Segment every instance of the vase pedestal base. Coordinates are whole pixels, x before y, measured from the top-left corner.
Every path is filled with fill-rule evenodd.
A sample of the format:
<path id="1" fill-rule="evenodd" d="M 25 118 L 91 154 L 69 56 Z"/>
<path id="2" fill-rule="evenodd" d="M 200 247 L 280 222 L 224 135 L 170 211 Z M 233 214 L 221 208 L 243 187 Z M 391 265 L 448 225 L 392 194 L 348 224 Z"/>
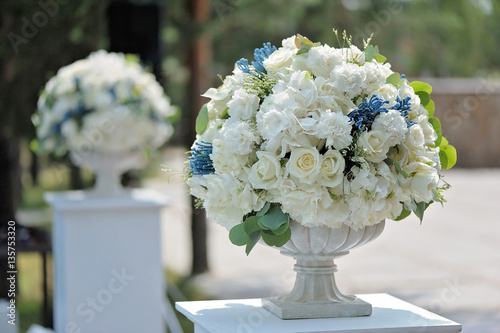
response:
<path id="1" fill-rule="evenodd" d="M 370 316 L 372 313 L 372 305 L 358 298 L 352 301 L 340 302 L 315 302 L 313 303 L 284 301 L 277 297 L 262 299 L 262 304 L 265 309 L 282 319 L 302 319 L 306 318 L 310 319 L 317 318 L 338 318 L 351 317 Z"/>

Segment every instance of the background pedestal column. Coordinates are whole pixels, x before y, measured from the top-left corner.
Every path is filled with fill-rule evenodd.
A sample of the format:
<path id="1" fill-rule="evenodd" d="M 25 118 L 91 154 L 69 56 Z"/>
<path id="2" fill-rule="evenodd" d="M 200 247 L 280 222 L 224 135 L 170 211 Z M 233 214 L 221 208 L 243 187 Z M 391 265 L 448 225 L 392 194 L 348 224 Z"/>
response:
<path id="1" fill-rule="evenodd" d="M 160 209 L 167 204 L 167 199 L 159 193 L 149 190 L 133 190 L 129 196 L 111 197 L 89 197 L 83 192 L 46 193 L 45 199 L 53 208 L 54 219 L 53 230 L 54 282 L 54 327 L 56 332 L 75 333 L 106 332 L 135 333 L 139 332 L 162 333 L 166 330 L 161 311 L 165 296 L 160 243 Z"/>

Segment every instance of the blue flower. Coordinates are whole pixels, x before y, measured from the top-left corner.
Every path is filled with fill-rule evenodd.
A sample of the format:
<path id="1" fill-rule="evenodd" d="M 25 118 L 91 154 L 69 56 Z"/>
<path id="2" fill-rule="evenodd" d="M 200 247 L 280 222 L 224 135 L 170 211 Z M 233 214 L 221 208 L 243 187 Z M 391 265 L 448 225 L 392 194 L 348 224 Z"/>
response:
<path id="1" fill-rule="evenodd" d="M 395 104 L 391 109 L 398 110 L 403 118 L 406 120 L 407 126 L 407 127 L 411 127 L 412 125 L 416 124 L 416 122 L 408 120 L 407 120 L 409 116 L 409 111 L 411 111 L 411 103 L 410 101 L 411 97 L 409 96 L 402 100 L 397 95 L 396 99 Z"/>
<path id="2" fill-rule="evenodd" d="M 264 66 L 263 63 L 273 52 L 277 50 L 275 46 L 271 45 L 272 44 L 268 42 L 263 44 L 263 48 L 258 49 L 260 48 L 255 49 L 254 53 L 254 57 L 255 61 L 252 62 L 252 65 L 258 72 L 262 73 L 267 74 L 267 71 Z"/>
<path id="3" fill-rule="evenodd" d="M 251 70 L 249 66 L 248 60 L 245 58 L 241 58 L 240 60 L 236 62 L 237 67 L 243 72 L 249 74 L 251 74 Z"/>
<path id="4" fill-rule="evenodd" d="M 213 150 L 212 144 L 204 141 L 196 141 L 191 149 L 189 161 L 189 167 L 193 175 L 205 175 L 215 173 L 212 160 L 211 161 L 210 155 Z"/>
<path id="5" fill-rule="evenodd" d="M 254 52 L 254 57 L 255 61 L 252 61 L 251 64 L 255 70 L 250 69 L 249 63 L 247 59 L 243 58 L 236 62 L 237 67 L 243 72 L 254 76 L 259 78 L 263 74 L 267 74 L 267 71 L 264 66 L 263 63 L 273 52 L 277 50 L 275 46 L 268 42 L 269 43 L 264 43 L 262 48 L 256 48 Z"/>
<path id="6" fill-rule="evenodd" d="M 390 103 L 386 99 L 385 101 L 373 94 L 369 101 L 365 97 L 365 101 L 359 104 L 357 109 L 354 110 L 347 115 L 354 124 L 354 127 L 358 128 L 361 131 L 369 130 L 371 127 L 371 125 L 377 116 L 382 112 L 388 113 L 388 109 L 382 106 L 386 104 Z"/>

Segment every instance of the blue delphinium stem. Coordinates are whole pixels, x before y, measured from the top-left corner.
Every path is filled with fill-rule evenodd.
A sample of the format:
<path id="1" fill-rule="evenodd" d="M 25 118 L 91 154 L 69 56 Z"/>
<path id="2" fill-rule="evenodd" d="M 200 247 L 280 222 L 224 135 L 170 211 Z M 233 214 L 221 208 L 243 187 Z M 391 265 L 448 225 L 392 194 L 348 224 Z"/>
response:
<path id="1" fill-rule="evenodd" d="M 386 99 L 385 101 L 373 94 L 369 101 L 366 97 L 365 101 L 359 104 L 357 109 L 354 110 L 347 115 L 351 120 L 356 128 L 361 131 L 366 131 L 370 129 L 373 122 L 379 113 L 384 112 L 388 112 L 388 109 L 382 105 L 390 103 Z"/>
<path id="2" fill-rule="evenodd" d="M 236 62 L 237 67 L 243 72 L 254 76 L 260 78 L 263 74 L 267 74 L 267 71 L 264 66 L 263 63 L 273 52 L 277 50 L 277 48 L 269 43 L 264 43 L 262 48 L 255 48 L 254 55 L 255 61 L 252 61 L 251 64 L 253 68 L 251 68 L 247 59 L 243 58 Z"/>
<path id="3" fill-rule="evenodd" d="M 213 150 L 212 144 L 204 141 L 196 141 L 191 150 L 191 155 L 189 159 L 189 167 L 193 175 L 205 175 L 210 174 L 215 172 L 212 161 L 210 155 Z"/>
<path id="4" fill-rule="evenodd" d="M 396 98 L 395 105 L 390 109 L 398 110 L 403 118 L 406 120 L 407 126 L 407 127 L 411 127 L 412 125 L 416 124 L 416 122 L 408 120 L 409 115 L 409 111 L 411 111 L 411 103 L 410 101 L 411 97 L 409 96 L 403 99 L 400 99 L 398 95 Z"/>

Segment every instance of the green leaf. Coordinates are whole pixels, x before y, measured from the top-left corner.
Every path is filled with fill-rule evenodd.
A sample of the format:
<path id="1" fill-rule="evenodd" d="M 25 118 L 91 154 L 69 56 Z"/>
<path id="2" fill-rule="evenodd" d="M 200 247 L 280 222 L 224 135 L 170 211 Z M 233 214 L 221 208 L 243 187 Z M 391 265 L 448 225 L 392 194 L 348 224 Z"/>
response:
<path id="1" fill-rule="evenodd" d="M 375 57 L 376 61 L 380 63 L 384 63 L 387 59 L 386 57 L 380 54 L 376 54 Z"/>
<path id="2" fill-rule="evenodd" d="M 441 124 L 438 118 L 436 118 L 432 117 L 434 118 L 429 118 L 429 122 L 433 127 L 438 137 L 437 138 L 435 141 L 435 145 L 436 147 L 439 146 L 442 140 L 442 131 Z"/>
<path id="3" fill-rule="evenodd" d="M 257 222 L 259 218 L 255 216 L 251 216 L 247 218 L 244 220 L 243 225 L 244 230 L 249 237 L 251 234 L 261 230 L 261 228 Z"/>
<path id="4" fill-rule="evenodd" d="M 423 107 L 428 111 L 429 115 L 429 119 L 430 118 L 434 116 L 435 109 L 435 105 L 432 99 L 428 100 L 430 101 Z"/>
<path id="5" fill-rule="evenodd" d="M 196 119 L 195 129 L 197 134 L 201 135 L 205 132 L 208 127 L 209 119 L 207 103 L 200 109 L 200 111 Z"/>
<path id="6" fill-rule="evenodd" d="M 427 83 L 420 81 L 414 81 L 410 83 L 410 85 L 413 89 L 415 93 L 420 92 L 424 92 L 430 95 L 432 91 L 432 87 Z"/>
<path id="7" fill-rule="evenodd" d="M 296 46 L 299 50 L 298 49 L 297 55 L 303 54 L 309 52 L 309 51 L 313 46 L 317 46 L 317 43 L 314 43 L 307 38 L 299 34 L 297 34 L 294 41 Z"/>
<path id="8" fill-rule="evenodd" d="M 401 78 L 400 74 L 396 72 L 387 77 L 386 82 L 388 84 L 392 84 L 396 87 L 398 87 L 403 80 Z"/>
<path id="9" fill-rule="evenodd" d="M 256 213 L 256 216 L 259 217 L 263 216 L 264 215 L 268 212 L 269 209 L 271 204 L 270 202 L 266 202 L 264 206 L 261 210 Z"/>
<path id="10" fill-rule="evenodd" d="M 258 242 L 261 237 L 262 233 L 262 232 L 259 228 L 259 231 L 253 232 L 253 233 L 249 235 L 249 240 L 246 246 L 245 251 L 246 255 L 248 256 L 251 251 L 255 246 Z"/>
<path id="11" fill-rule="evenodd" d="M 400 215 L 395 219 L 393 220 L 396 221 L 400 221 L 407 217 L 411 214 L 411 211 L 405 208 L 404 204 L 403 206 L 403 209 Z"/>
<path id="12" fill-rule="evenodd" d="M 229 238 L 232 243 L 238 246 L 242 246 L 248 243 L 249 239 L 249 238 L 245 231 L 244 232 L 244 227 L 243 223 L 240 223 L 232 228 L 229 233 Z"/>
<path id="13" fill-rule="evenodd" d="M 424 91 L 417 91 L 419 92 L 414 92 L 420 97 L 421 103 L 424 107 L 429 104 L 431 99 L 429 93 L 428 93 Z"/>
<path id="14" fill-rule="evenodd" d="M 286 222 L 286 223 L 282 225 L 278 228 L 274 230 L 270 230 L 276 235 L 280 235 L 284 233 L 288 228 L 289 230 L 289 221 Z"/>
<path id="15" fill-rule="evenodd" d="M 420 202 L 415 205 L 417 206 L 416 209 L 414 211 L 415 214 L 419 219 L 421 223 L 423 220 L 424 213 L 427 208 L 429 205 L 429 203 L 421 202 Z"/>
<path id="16" fill-rule="evenodd" d="M 262 234 L 262 238 L 267 245 L 273 246 L 280 247 L 284 245 L 290 239 L 291 235 L 291 231 L 288 227 L 285 232 L 279 235 L 276 235 L 269 231 L 264 231 Z"/>
<path id="17" fill-rule="evenodd" d="M 365 61 L 370 63 L 375 55 L 375 50 L 373 46 L 372 45 L 368 45 L 368 47 L 364 50 L 365 56 Z"/>
<path id="18" fill-rule="evenodd" d="M 220 119 L 228 119 L 230 116 L 228 112 L 229 108 L 228 106 L 223 112 L 221 115 Z"/>
<path id="19" fill-rule="evenodd" d="M 446 144 L 443 145 L 443 142 L 446 140 L 443 136 L 443 141 L 442 141 L 440 146 L 439 147 L 440 151 L 439 152 L 441 167 L 443 170 L 452 168 L 456 163 L 457 161 L 457 154 L 456 149 L 452 145 Z"/>
<path id="20" fill-rule="evenodd" d="M 276 230 L 281 226 L 289 221 L 289 216 L 282 211 L 277 205 L 271 209 L 264 215 L 259 218 L 258 222 L 262 229 L 269 230 Z"/>
<path id="21" fill-rule="evenodd" d="M 308 53 L 311 47 L 306 45 L 307 46 L 303 46 L 297 51 L 296 55 L 298 55 Z"/>
<path id="22" fill-rule="evenodd" d="M 408 178 L 409 174 L 402 168 L 400 163 L 396 161 L 393 161 L 395 168 L 396 173 L 401 175 L 405 178 Z"/>

